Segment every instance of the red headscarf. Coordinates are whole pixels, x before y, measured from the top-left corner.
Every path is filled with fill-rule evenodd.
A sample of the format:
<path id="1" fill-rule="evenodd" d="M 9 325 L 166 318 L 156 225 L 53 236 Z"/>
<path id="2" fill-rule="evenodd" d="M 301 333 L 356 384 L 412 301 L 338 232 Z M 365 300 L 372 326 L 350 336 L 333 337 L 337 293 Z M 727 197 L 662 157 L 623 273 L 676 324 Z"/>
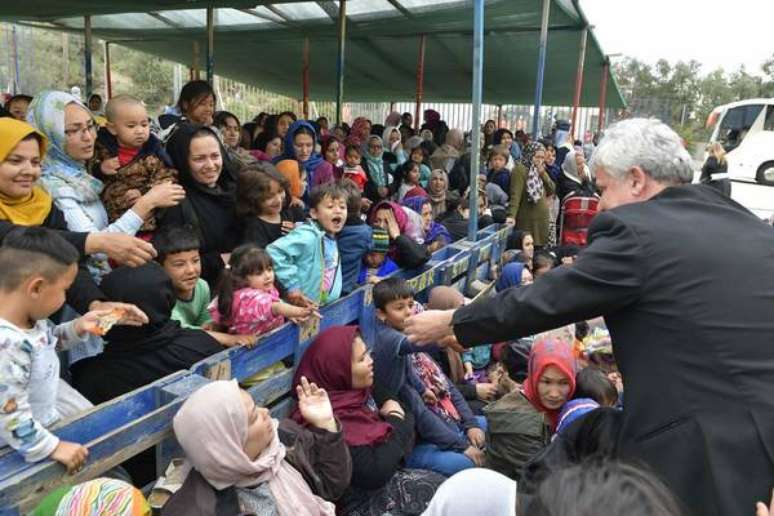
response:
<path id="1" fill-rule="evenodd" d="M 408 214 L 406 214 L 400 204 L 390 201 L 381 201 L 371 210 L 368 221 L 372 226 L 376 218 L 376 214 L 379 210 L 387 208 L 391 209 L 393 212 L 401 234 L 406 234 L 409 221 Z"/>
<path id="2" fill-rule="evenodd" d="M 535 342 L 531 350 L 528 363 L 528 375 L 523 384 L 522 391 L 525 396 L 536 409 L 548 415 L 551 424 L 552 432 L 555 429 L 561 409 L 549 409 L 543 406 L 540 399 L 538 388 L 540 378 L 547 367 L 554 366 L 560 370 L 568 379 L 571 388 L 566 399 L 571 398 L 575 390 L 575 382 L 576 364 L 571 345 L 565 341 L 553 338 L 546 338 Z"/>
<path id="3" fill-rule="evenodd" d="M 364 117 L 359 117 L 354 120 L 348 137 L 346 141 L 346 145 L 355 145 L 359 147 L 366 143 L 369 133 L 368 129 L 369 125 L 369 121 Z"/>
<path id="4" fill-rule="evenodd" d="M 309 381 L 326 390 L 332 405 L 334 413 L 341 423 L 345 442 L 350 446 L 361 446 L 378 444 L 386 440 L 391 431 L 391 426 L 382 420 L 375 409 L 368 406 L 371 395 L 371 388 L 356 390 L 352 389 L 352 350 L 355 337 L 359 329 L 357 326 L 333 326 L 320 333 L 304 354 L 294 376 L 293 387 L 299 385 L 301 376 L 305 376 Z M 297 407 L 291 417 L 300 424 L 305 423 Z"/>

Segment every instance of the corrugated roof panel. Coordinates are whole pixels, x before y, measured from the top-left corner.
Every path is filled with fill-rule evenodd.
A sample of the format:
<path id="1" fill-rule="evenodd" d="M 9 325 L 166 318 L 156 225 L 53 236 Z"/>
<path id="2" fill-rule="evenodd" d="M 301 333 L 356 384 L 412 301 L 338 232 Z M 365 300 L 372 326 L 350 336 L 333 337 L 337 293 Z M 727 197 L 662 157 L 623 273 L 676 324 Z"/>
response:
<path id="1" fill-rule="evenodd" d="M 282 4 L 277 4 L 273 5 L 274 8 L 292 20 L 302 21 L 330 19 L 324 10 L 315 2 L 298 2 L 300 3 Z"/>

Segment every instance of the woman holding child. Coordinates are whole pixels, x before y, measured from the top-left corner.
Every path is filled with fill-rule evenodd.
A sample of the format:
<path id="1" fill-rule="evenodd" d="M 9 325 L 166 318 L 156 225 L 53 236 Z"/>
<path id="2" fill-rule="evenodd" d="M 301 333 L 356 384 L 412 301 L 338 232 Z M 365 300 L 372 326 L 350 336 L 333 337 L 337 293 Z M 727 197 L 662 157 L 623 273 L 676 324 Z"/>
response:
<path id="1" fill-rule="evenodd" d="M 294 386 L 302 385 L 304 377 L 326 391 L 333 407 L 333 412 L 340 423 L 352 460 L 352 486 L 339 502 L 341 514 L 374 516 L 390 512 L 397 514 L 415 515 L 422 514 L 444 477 L 430 471 L 402 469 L 401 465 L 414 447 L 414 417 L 395 400 L 386 400 L 379 409 L 372 396 L 373 376 L 373 362 L 356 326 L 334 326 L 321 333 L 303 355 L 294 378 Z M 303 410 L 297 410 L 292 417 L 297 421 L 303 423 Z"/>

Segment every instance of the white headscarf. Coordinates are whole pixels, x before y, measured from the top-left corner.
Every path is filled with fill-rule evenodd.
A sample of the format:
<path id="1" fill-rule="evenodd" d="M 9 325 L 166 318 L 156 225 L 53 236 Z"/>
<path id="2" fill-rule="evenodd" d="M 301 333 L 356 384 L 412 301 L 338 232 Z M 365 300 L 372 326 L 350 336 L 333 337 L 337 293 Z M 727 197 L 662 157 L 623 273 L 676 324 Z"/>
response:
<path id="1" fill-rule="evenodd" d="M 517 486 L 516 482 L 492 470 L 480 468 L 473 468 L 461 471 L 444 482 L 439 488 L 422 516 L 468 516 L 472 515 L 515 516 L 516 512 L 516 504 Z"/>

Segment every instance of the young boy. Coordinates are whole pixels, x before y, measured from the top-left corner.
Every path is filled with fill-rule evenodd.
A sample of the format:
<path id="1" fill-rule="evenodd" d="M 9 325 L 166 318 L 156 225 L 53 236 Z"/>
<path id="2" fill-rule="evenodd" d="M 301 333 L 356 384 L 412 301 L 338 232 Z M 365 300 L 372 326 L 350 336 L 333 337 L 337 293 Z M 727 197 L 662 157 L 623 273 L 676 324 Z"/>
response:
<path id="1" fill-rule="evenodd" d="M 443 379 L 431 372 L 437 385 L 444 384 L 445 395 L 439 399 L 420 378 L 421 372 L 415 364 L 432 363 L 432 358 L 424 357 L 420 360 L 412 360 L 410 354 L 432 351 L 433 348 L 414 346 L 403 333 L 406 321 L 414 310 L 414 300 L 411 290 L 406 281 L 399 278 L 388 278 L 373 286 L 373 300 L 376 311 L 376 336 L 372 352 L 374 364 L 374 389 L 376 401 L 380 403 L 387 399 L 398 399 L 414 413 L 417 432 L 422 440 L 407 461 L 407 467 L 432 470 L 450 476 L 462 469 L 482 465 L 485 436 L 480 423 L 473 414 L 459 390 L 437 369 Z"/>
<path id="2" fill-rule="evenodd" d="M 366 224 L 361 216 L 362 196 L 360 190 L 356 184 L 348 180 L 342 180 L 341 185 L 348 192 L 347 203 L 347 217 L 344 227 L 337 236 L 337 241 L 342 263 L 342 295 L 346 295 L 353 291 L 358 285 L 361 274 L 363 259 L 372 249 L 372 228 Z"/>
<path id="3" fill-rule="evenodd" d="M 497 184 L 508 197 L 510 195 L 511 173 L 506 167 L 510 154 L 508 149 L 502 145 L 498 145 L 493 147 L 489 154 L 488 163 L 489 169 L 487 175 L 487 182 Z"/>
<path id="4" fill-rule="evenodd" d="M 364 256 L 363 260 L 366 267 L 362 267 L 358 280 L 358 284 L 362 285 L 366 283 L 376 284 L 384 277 L 399 269 L 396 263 L 387 256 L 389 249 L 389 236 L 386 230 L 379 228 L 373 228 L 372 233 L 372 244 L 370 252 Z"/>
<path id="5" fill-rule="evenodd" d="M 345 163 L 343 167 L 343 179 L 348 179 L 356 184 L 360 192 L 362 193 L 368 180 L 367 176 L 361 165 L 361 161 L 362 157 L 360 148 L 358 146 L 349 144 L 346 148 L 345 155 Z"/>
<path id="6" fill-rule="evenodd" d="M 252 345 L 257 337 L 250 335 L 232 335 L 221 332 L 212 331 L 213 321 L 207 308 L 211 300 L 209 285 L 201 278 L 200 241 L 196 231 L 191 227 L 170 225 L 162 228 L 153 235 L 153 245 L 157 252 L 157 260 L 172 280 L 177 299 L 171 315 L 172 319 L 178 321 L 183 328 L 202 329 L 206 331 L 222 345 L 228 347 L 240 345 Z"/>
<path id="7" fill-rule="evenodd" d="M 117 95 L 108 101 L 105 111 L 108 123 L 98 133 L 95 149 L 94 174 L 103 179 L 105 186 L 101 194 L 110 222 L 120 218 L 137 200 L 154 186 L 166 182 L 176 182 L 177 174 L 160 140 L 151 134 L 149 118 L 145 107 L 139 99 L 129 95 Z M 140 231 L 153 231 L 156 227 L 156 218 L 152 216 L 146 219 Z"/>
<path id="8" fill-rule="evenodd" d="M 91 334 L 102 334 L 122 317 L 108 310 L 94 311 L 72 321 L 56 326 L 46 319 L 60 309 L 65 301 L 65 292 L 77 275 L 79 255 L 75 248 L 56 233 L 36 227 L 14 229 L 6 237 L 0 250 L 0 445 L 7 444 L 22 454 L 27 462 L 37 462 L 49 458 L 64 464 L 71 473 L 81 468 L 88 455 L 88 449 L 77 443 L 63 441 L 46 429 L 60 419 L 74 415 L 93 406 L 85 398 L 59 378 L 60 365 L 57 352 L 83 341 Z"/>
<path id="9" fill-rule="evenodd" d="M 320 306 L 336 300 L 340 297 L 342 288 L 342 267 L 336 236 L 344 227 L 347 217 L 347 192 L 339 183 L 327 183 L 316 187 L 310 193 L 310 213 L 311 221 L 296 227 L 293 231 L 275 241 L 265 249 L 273 260 L 275 276 L 286 290 L 288 301 L 298 306 Z"/>

